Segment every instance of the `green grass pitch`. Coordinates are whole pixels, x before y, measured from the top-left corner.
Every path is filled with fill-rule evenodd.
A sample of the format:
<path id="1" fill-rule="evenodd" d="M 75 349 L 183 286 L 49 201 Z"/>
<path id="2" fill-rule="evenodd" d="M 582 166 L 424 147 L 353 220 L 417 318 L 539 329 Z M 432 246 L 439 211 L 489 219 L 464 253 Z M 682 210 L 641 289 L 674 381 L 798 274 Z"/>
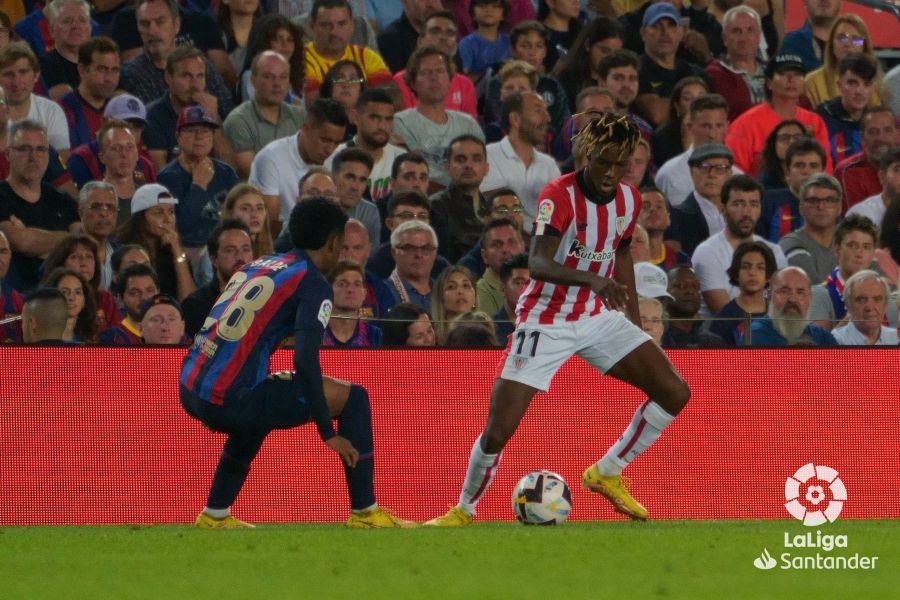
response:
<path id="1" fill-rule="evenodd" d="M 477 522 L 468 528 L 452 530 L 348 530 L 339 525 L 291 524 L 264 524 L 251 531 L 201 531 L 185 526 L 47 527 L 0 527 L 0 599 L 40 598 L 191 598 L 413 599 L 466 600 L 553 598 L 821 599 L 884 599 L 900 597 L 900 521 L 842 521 L 819 528 L 806 528 L 794 521 L 688 521 L 567 523 L 558 527 L 528 527 L 513 523 Z M 766 548 L 776 558 L 784 551 L 784 533 L 802 534 L 819 529 L 824 534 L 847 534 L 848 546 L 822 555 L 878 555 L 875 571 L 758 570 L 752 562 Z M 817 549 L 791 549 L 795 555 L 815 556 Z"/>

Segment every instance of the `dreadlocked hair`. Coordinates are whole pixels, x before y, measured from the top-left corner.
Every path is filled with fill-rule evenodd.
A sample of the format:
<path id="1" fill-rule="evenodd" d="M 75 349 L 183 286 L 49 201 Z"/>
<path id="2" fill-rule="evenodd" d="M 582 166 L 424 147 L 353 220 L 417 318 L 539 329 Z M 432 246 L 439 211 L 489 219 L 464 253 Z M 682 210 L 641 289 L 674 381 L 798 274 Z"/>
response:
<path id="1" fill-rule="evenodd" d="M 587 124 L 572 138 L 573 142 L 579 141 L 585 156 L 590 157 L 596 148 L 601 148 L 611 145 L 617 145 L 621 148 L 618 157 L 620 161 L 632 154 L 637 146 L 641 137 L 639 129 L 627 115 L 620 115 L 608 113 L 602 113 L 595 117 Z M 573 114 L 573 118 L 579 116 Z"/>

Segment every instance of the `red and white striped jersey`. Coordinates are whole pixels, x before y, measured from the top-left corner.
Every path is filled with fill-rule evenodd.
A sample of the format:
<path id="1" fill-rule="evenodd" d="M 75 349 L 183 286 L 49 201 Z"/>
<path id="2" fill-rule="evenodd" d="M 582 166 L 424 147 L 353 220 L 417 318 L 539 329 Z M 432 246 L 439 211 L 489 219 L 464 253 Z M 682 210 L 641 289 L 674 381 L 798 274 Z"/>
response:
<path id="1" fill-rule="evenodd" d="M 615 199 L 605 204 L 596 203 L 586 199 L 575 172 L 552 181 L 541 191 L 534 227 L 534 235 L 542 235 L 548 225 L 559 232 L 562 237 L 554 260 L 569 268 L 595 273 L 612 278 L 615 266 L 615 252 L 621 241 L 631 238 L 641 206 L 641 196 L 636 188 L 624 182 L 619 183 Z M 517 323 L 548 324 L 575 321 L 595 315 L 606 309 L 601 300 L 589 287 L 559 285 L 532 279 L 521 294 L 517 307 Z"/>

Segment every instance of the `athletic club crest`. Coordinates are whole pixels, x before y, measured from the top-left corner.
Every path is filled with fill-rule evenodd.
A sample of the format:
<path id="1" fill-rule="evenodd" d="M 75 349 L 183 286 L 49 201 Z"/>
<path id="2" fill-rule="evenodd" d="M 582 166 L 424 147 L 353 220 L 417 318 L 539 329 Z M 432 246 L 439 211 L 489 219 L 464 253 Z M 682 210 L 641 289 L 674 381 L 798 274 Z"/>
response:
<path id="1" fill-rule="evenodd" d="M 512 360 L 516 369 L 520 370 L 528 363 L 528 358 L 524 357 L 516 357 Z"/>
<path id="2" fill-rule="evenodd" d="M 616 217 L 616 230 L 617 234 L 621 236 L 624 232 L 626 221 L 626 217 Z"/>

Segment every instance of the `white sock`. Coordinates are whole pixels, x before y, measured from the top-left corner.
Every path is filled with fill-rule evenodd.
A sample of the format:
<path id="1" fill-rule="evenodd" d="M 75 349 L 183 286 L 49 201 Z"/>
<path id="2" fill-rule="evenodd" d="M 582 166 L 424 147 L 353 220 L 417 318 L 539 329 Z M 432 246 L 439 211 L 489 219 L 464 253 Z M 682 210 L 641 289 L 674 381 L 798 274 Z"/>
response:
<path id="1" fill-rule="evenodd" d="M 618 440 L 597 463 L 600 474 L 605 476 L 618 475 L 636 457 L 654 442 L 659 436 L 664 428 L 676 418 L 664 410 L 657 403 L 648 399 L 636 412 L 629 426 Z"/>
<path id="2" fill-rule="evenodd" d="M 475 440 L 471 451 L 470 460 L 464 484 L 460 494 L 458 507 L 470 514 L 474 514 L 476 505 L 489 486 L 496 472 L 502 453 L 492 454 L 484 454 L 480 444 L 481 436 Z"/>
<path id="3" fill-rule="evenodd" d="M 205 507 L 203 512 L 216 519 L 222 519 L 230 515 L 230 508 L 218 509 L 214 509 L 209 507 Z"/>
<path id="4" fill-rule="evenodd" d="M 355 514 L 365 513 L 375 509 L 378 505 L 376 503 L 372 505 L 363 509 L 356 509 L 350 511 Z"/>

